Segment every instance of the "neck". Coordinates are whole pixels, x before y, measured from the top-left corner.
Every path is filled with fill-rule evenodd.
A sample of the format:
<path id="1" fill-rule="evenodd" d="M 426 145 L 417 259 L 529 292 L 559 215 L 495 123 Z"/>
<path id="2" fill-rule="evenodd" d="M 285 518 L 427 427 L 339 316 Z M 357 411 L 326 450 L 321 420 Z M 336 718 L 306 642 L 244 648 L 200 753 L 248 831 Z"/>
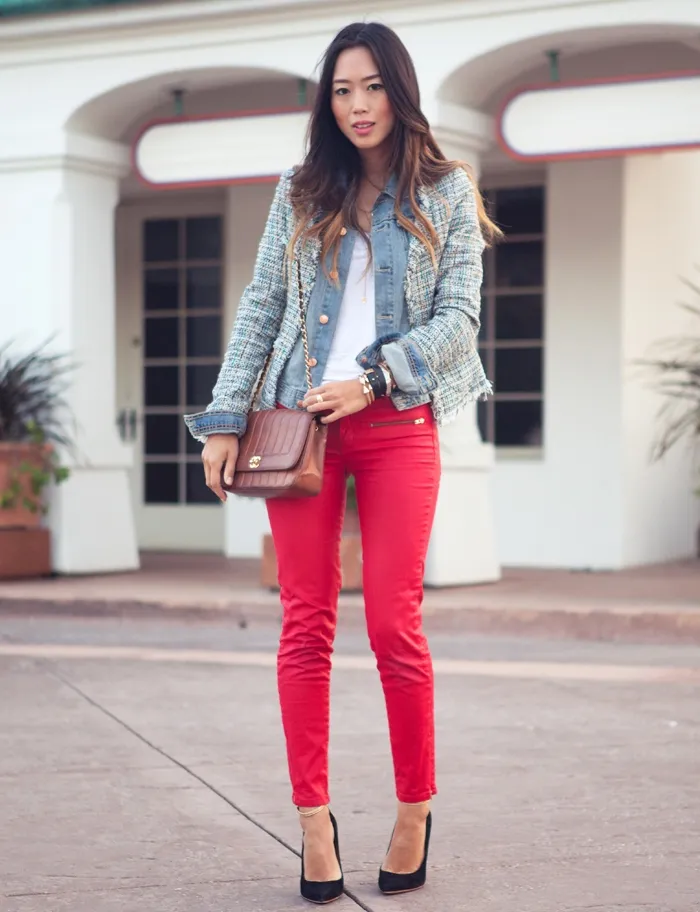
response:
<path id="1" fill-rule="evenodd" d="M 389 159 L 388 150 L 378 147 L 374 149 L 364 150 L 361 154 L 363 175 L 371 184 L 383 189 L 389 177 Z"/>

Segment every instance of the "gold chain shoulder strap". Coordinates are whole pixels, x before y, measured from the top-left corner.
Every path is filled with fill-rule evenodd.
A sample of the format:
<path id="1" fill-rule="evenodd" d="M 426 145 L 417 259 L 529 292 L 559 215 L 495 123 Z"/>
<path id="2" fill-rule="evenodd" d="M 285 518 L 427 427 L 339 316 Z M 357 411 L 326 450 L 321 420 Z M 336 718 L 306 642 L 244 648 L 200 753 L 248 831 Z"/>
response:
<path id="1" fill-rule="evenodd" d="M 299 312 L 304 353 L 306 379 L 309 392 L 313 387 L 313 382 L 311 372 L 310 356 L 307 324 L 305 311 L 303 303 L 303 292 L 300 262 L 300 257 L 297 261 L 298 295 Z"/>
<path id="2" fill-rule="evenodd" d="M 310 356 L 307 326 L 303 301 L 303 288 L 301 274 L 300 258 L 297 258 L 298 306 L 304 353 L 305 371 L 307 385 L 310 391 L 313 387 L 313 382 L 311 374 Z M 253 394 L 251 407 L 254 407 L 262 391 L 268 375 L 272 360 L 272 351 L 267 356 Z"/>

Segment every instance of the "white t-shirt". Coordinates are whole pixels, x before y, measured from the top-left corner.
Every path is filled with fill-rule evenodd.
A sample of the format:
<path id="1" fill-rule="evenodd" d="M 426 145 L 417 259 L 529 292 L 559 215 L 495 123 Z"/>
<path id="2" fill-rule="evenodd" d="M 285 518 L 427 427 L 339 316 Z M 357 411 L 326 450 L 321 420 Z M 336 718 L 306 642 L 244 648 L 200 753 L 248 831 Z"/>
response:
<path id="1" fill-rule="evenodd" d="M 322 384 L 356 378 L 362 372 L 356 360 L 357 355 L 376 340 L 375 290 L 373 266 L 369 264 L 369 252 L 365 241 L 359 234 L 355 239 L 352 256 L 342 300 L 337 324 L 323 378 Z"/>

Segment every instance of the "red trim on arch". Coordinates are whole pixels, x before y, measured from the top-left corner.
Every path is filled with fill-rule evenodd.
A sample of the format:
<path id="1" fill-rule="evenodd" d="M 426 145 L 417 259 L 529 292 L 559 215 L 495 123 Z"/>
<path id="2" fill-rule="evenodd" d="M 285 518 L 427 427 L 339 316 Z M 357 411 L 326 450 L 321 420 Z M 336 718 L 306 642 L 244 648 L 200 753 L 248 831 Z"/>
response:
<path id="1" fill-rule="evenodd" d="M 130 158 L 132 170 L 141 184 L 153 189 L 166 190 L 203 188 L 274 182 L 279 179 L 280 173 L 262 176 L 167 183 L 153 183 L 141 174 L 136 161 L 136 153 L 139 144 L 147 132 L 155 127 L 172 124 L 236 119 L 240 118 L 301 113 L 310 113 L 311 109 L 307 106 L 287 106 L 274 108 L 241 110 L 212 114 L 175 116 L 167 118 L 155 118 L 145 123 L 139 130 L 130 147 Z"/>
<path id="2" fill-rule="evenodd" d="M 544 162 L 619 157 L 634 154 L 651 154 L 661 151 L 679 151 L 700 147 L 700 142 L 674 145 L 629 147 L 622 149 L 610 149 L 564 153 L 531 155 L 519 153 L 510 147 L 506 141 L 502 129 L 503 119 L 507 108 L 515 98 L 536 91 L 556 91 L 560 89 L 642 82 L 654 82 L 700 76 L 700 70 L 682 70 L 647 74 L 640 74 L 560 82 L 532 83 L 511 92 L 500 105 L 496 120 L 496 138 L 500 149 L 512 159 L 524 162 Z"/>

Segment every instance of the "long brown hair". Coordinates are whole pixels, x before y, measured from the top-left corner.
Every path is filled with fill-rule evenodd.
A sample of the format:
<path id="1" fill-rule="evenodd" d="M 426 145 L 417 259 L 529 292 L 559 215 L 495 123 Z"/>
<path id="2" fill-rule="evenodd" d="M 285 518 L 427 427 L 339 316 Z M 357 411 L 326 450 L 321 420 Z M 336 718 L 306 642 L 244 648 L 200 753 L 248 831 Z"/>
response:
<path id="1" fill-rule="evenodd" d="M 297 223 L 290 245 L 290 254 L 299 237 L 321 238 L 324 268 L 329 250 L 333 255 L 333 269 L 336 269 L 341 230 L 345 224 L 360 230 L 357 214 L 357 202 L 363 165 L 358 150 L 343 134 L 337 124 L 331 106 L 334 73 L 338 56 L 347 49 L 365 47 L 373 55 L 395 116 L 389 170 L 397 175 L 396 217 L 401 226 L 424 243 L 435 264 L 438 238 L 434 228 L 417 203 L 416 192 L 420 186 L 433 186 L 444 176 L 459 167 L 466 169 L 474 185 L 479 222 L 483 236 L 488 241 L 500 236 L 500 230 L 489 218 L 475 180 L 467 164 L 446 159 L 432 134 L 427 120 L 420 107 L 420 93 L 415 69 L 408 51 L 395 32 L 382 23 L 353 23 L 340 31 L 325 52 L 320 79 L 308 130 L 308 152 L 303 163 L 292 177 L 290 195 Z M 401 213 L 400 202 L 408 198 L 415 222 Z"/>

